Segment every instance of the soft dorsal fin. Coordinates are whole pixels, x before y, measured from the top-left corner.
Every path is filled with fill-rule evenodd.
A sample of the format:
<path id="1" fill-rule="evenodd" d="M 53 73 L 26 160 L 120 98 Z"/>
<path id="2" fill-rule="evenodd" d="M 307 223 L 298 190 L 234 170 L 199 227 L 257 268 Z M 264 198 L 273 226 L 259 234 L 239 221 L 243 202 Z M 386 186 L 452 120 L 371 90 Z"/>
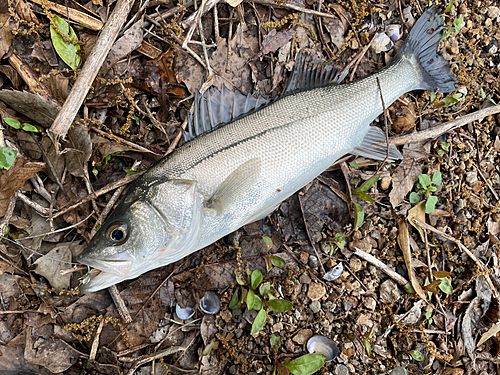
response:
<path id="1" fill-rule="evenodd" d="M 289 95 L 298 92 L 320 87 L 339 81 L 339 71 L 330 64 L 316 55 L 314 50 L 308 49 L 301 49 L 297 56 L 292 74 L 282 95 L 283 96 Z"/>
<path id="2" fill-rule="evenodd" d="M 188 124 L 187 129 L 184 133 L 184 138 L 185 142 L 189 141 L 196 137 L 221 125 L 228 123 L 261 107 L 268 104 L 271 101 L 260 96 L 256 98 L 250 94 L 245 96 L 238 91 L 233 92 L 223 85 L 221 90 L 214 86 L 208 89 L 202 94 L 196 89 L 194 104 L 194 110 L 188 112 Z"/>

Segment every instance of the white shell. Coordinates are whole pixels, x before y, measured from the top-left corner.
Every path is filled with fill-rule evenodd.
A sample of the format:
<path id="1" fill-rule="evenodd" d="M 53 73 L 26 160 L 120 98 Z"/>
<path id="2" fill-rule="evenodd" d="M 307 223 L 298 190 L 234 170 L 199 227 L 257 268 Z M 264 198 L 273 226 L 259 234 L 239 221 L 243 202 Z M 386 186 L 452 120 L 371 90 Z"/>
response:
<path id="1" fill-rule="evenodd" d="M 211 292 L 206 292 L 206 294 L 201 298 L 200 303 L 200 308 L 204 313 L 214 315 L 212 314 L 217 314 L 220 310 L 220 298 L 214 294 L 210 293 Z"/>
<path id="2" fill-rule="evenodd" d="M 375 37 L 371 45 L 376 54 L 389 51 L 393 46 L 393 43 L 389 37 L 384 33 L 380 31 Z"/>
<path id="3" fill-rule="evenodd" d="M 343 271 L 343 265 L 341 261 L 338 265 L 333 268 L 328 272 L 324 275 L 323 274 L 323 279 L 327 281 L 332 281 L 340 277 Z"/>
<path id="4" fill-rule="evenodd" d="M 176 314 L 179 319 L 184 320 L 190 319 L 195 313 L 195 311 L 194 309 L 190 307 L 182 308 L 177 304 L 176 305 Z"/>
<path id="5" fill-rule="evenodd" d="M 337 356 L 339 352 L 337 345 L 330 339 L 324 336 L 319 335 L 315 335 L 308 340 L 307 345 L 307 349 L 309 353 L 313 353 L 322 354 L 326 356 L 326 361 L 329 362 L 333 361 Z"/>
<path id="6" fill-rule="evenodd" d="M 386 33 L 390 39 L 394 42 L 400 39 L 401 35 L 400 29 L 401 31 L 400 25 L 387 25 L 385 29 Z"/>

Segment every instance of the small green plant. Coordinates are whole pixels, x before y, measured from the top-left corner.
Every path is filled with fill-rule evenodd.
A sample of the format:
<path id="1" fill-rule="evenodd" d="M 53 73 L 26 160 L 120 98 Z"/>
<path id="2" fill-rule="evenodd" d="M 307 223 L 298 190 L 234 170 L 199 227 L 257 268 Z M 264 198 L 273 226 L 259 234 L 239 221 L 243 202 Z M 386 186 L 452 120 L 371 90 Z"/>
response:
<path id="1" fill-rule="evenodd" d="M 277 353 L 281 343 L 281 338 L 272 334 L 270 340 L 271 347 L 274 352 L 274 366 L 273 375 L 289 375 L 290 373 L 296 375 L 312 375 L 321 369 L 326 364 L 326 357 L 321 354 L 307 354 L 293 360 L 286 364 L 284 364 L 277 362 Z"/>
<path id="2" fill-rule="evenodd" d="M 267 249 L 266 253 L 262 254 L 266 262 L 266 268 L 268 273 L 272 270 L 273 266 L 279 267 L 283 267 L 287 264 L 286 263 L 283 259 L 277 256 L 271 255 L 268 254 L 272 247 L 272 240 L 269 236 L 264 236 L 262 237 L 266 245 Z"/>
<path id="3" fill-rule="evenodd" d="M 14 128 L 19 130 L 21 129 L 25 131 L 32 132 L 38 132 L 38 129 L 34 126 L 30 124 L 26 123 L 22 123 L 16 119 L 10 118 L 3 118 L 3 121 L 8 125 Z"/>
<path id="4" fill-rule="evenodd" d="M 442 181 L 442 176 L 441 172 L 437 171 L 432 177 L 426 174 L 419 174 L 418 178 L 419 182 L 417 184 L 417 192 L 412 192 L 409 197 L 410 203 L 414 204 L 419 203 L 422 199 L 426 199 L 425 211 L 428 215 L 434 211 L 438 198 L 431 194 L 437 190 L 437 186 L 441 185 Z"/>
<path id="5" fill-rule="evenodd" d="M 375 326 L 373 326 L 369 333 L 366 334 L 361 336 L 361 337 L 363 340 L 368 356 L 371 356 L 371 349 L 372 347 L 370 341 L 374 336 L 376 331 Z M 361 332 L 358 328 L 358 332 L 360 332 L 361 334 Z"/>
<path id="6" fill-rule="evenodd" d="M 481 96 L 483 100 L 488 100 L 495 105 L 497 105 L 497 103 L 490 97 L 492 96 L 487 96 L 487 95 L 483 89 L 484 88 L 480 88 L 480 90 Z"/>
<path id="7" fill-rule="evenodd" d="M 104 159 L 104 164 L 107 165 L 109 161 L 110 161 L 112 157 L 120 154 L 124 154 L 126 152 L 122 151 L 117 151 L 119 152 L 112 153 L 107 155 Z M 102 162 L 98 162 L 100 163 L 96 163 L 94 169 L 93 167 L 92 172 L 95 176 L 96 178 L 98 175 L 98 171 L 96 167 L 100 167 L 103 165 Z M 130 172 L 124 171 L 128 174 L 134 174 L 139 172 L 133 171 L 128 171 Z M 133 173 L 128 173 L 131 172 Z"/>
<path id="8" fill-rule="evenodd" d="M 449 150 L 450 144 L 446 142 L 442 142 L 438 141 L 434 143 L 433 147 L 438 155 L 441 156 L 443 156 L 445 152 L 448 152 Z"/>
<path id="9" fill-rule="evenodd" d="M 334 252 L 335 248 L 334 245 L 336 245 L 339 249 L 343 250 L 345 246 L 346 242 L 345 240 L 346 238 L 346 234 L 344 233 L 336 233 L 334 237 L 330 242 L 330 251 L 329 255 L 332 256 Z"/>
<path id="10" fill-rule="evenodd" d="M 379 179 L 381 175 L 377 175 L 372 177 L 368 180 L 364 182 L 361 186 L 352 191 L 352 195 L 358 198 L 370 203 L 374 203 L 373 199 L 365 192 L 369 190 Z M 352 200 L 354 211 L 354 229 L 357 230 L 362 224 L 364 220 L 364 211 L 362 207 L 358 204 Z"/>
<path id="11" fill-rule="evenodd" d="M 444 26 L 443 35 L 441 39 L 442 40 L 443 40 L 449 37 L 452 33 L 457 36 L 460 32 L 463 25 L 463 15 L 461 15 L 457 18 L 454 18 L 453 21 L 449 22 Z M 451 19 L 451 17 L 447 15 L 451 10 L 453 6 L 454 0 L 450 0 L 442 15 L 444 19 Z"/>
<path id="12" fill-rule="evenodd" d="M 267 319 L 267 310 L 269 310 L 280 313 L 288 311 L 292 307 L 292 303 L 283 299 L 278 299 L 273 296 L 274 291 L 274 285 L 269 282 L 263 283 L 263 275 L 258 269 L 251 272 L 247 270 L 247 276 L 246 280 L 242 279 L 239 274 L 236 278 L 237 283 L 241 286 L 235 291 L 229 304 L 229 308 L 234 309 L 240 308 L 244 302 L 248 310 L 254 310 L 258 311 L 251 328 L 251 334 L 253 335 L 259 332 L 264 326 Z M 242 290 L 240 295 L 238 290 Z"/>
<path id="13" fill-rule="evenodd" d="M 428 324 L 431 325 L 433 324 L 432 312 L 428 311 L 425 314 L 425 319 Z"/>
<path id="14" fill-rule="evenodd" d="M 423 355 L 420 351 L 416 350 L 410 350 L 412 351 L 408 351 L 407 354 L 411 355 L 414 360 L 419 361 L 423 361 L 425 359 Z"/>

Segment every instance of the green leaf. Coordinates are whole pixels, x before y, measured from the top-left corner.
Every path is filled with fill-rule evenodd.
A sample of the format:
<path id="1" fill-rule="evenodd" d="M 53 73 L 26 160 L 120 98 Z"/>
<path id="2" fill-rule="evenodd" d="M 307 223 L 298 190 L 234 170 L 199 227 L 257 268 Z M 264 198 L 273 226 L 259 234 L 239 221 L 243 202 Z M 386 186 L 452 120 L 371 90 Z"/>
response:
<path id="1" fill-rule="evenodd" d="M 442 173 L 440 171 L 436 171 L 438 172 L 435 172 L 432 178 L 432 183 L 437 186 L 440 186 L 442 183 Z"/>
<path id="2" fill-rule="evenodd" d="M 245 281 L 242 279 L 240 274 L 238 273 L 236 276 L 236 280 L 239 285 L 244 286 L 246 285 Z"/>
<path id="3" fill-rule="evenodd" d="M 270 256 L 271 263 L 275 266 L 278 267 L 284 267 L 286 264 L 285 259 L 284 261 L 281 257 L 275 256 Z"/>
<path id="4" fill-rule="evenodd" d="M 255 300 L 255 293 L 254 291 L 250 289 L 247 294 L 246 298 L 246 302 L 248 310 L 252 310 L 254 306 Z"/>
<path id="5" fill-rule="evenodd" d="M 262 329 L 265 324 L 267 316 L 266 312 L 263 307 L 262 307 L 258 313 L 252 325 L 251 331 L 251 335 L 253 335 L 257 333 Z"/>
<path id="6" fill-rule="evenodd" d="M 346 234 L 344 233 L 336 233 L 333 239 L 334 242 L 336 243 L 341 241 L 345 239 L 346 238 Z"/>
<path id="7" fill-rule="evenodd" d="M 129 170 L 126 169 L 124 170 L 126 174 L 130 175 L 134 175 L 140 172 L 141 171 Z"/>
<path id="8" fill-rule="evenodd" d="M 356 203 L 357 202 L 352 202 L 354 207 L 354 229 L 357 230 L 362 224 L 364 220 L 364 212 L 363 208 Z"/>
<path id="9" fill-rule="evenodd" d="M 428 192 L 433 192 L 437 191 L 437 188 L 434 186 L 429 186 L 427 189 Z"/>
<path id="10" fill-rule="evenodd" d="M 453 23 L 455 35 L 459 34 L 461 30 L 463 23 L 463 15 L 460 15 L 460 17 L 455 19 L 454 19 Z"/>
<path id="11" fill-rule="evenodd" d="M 271 347 L 274 347 L 279 348 L 280 343 L 281 339 L 281 338 L 273 334 L 272 334 L 270 339 L 270 343 Z"/>
<path id="12" fill-rule="evenodd" d="M 38 132 L 38 129 L 34 126 L 30 124 L 26 123 L 24 123 L 22 124 L 22 128 L 24 131 L 33 132 Z"/>
<path id="13" fill-rule="evenodd" d="M 445 108 L 453 105 L 459 102 L 458 101 L 456 98 L 448 96 L 448 97 L 443 98 L 438 102 L 437 107 L 443 107 Z M 447 32 L 449 36 L 449 31 L 445 30 L 444 36 L 446 33 Z"/>
<path id="14" fill-rule="evenodd" d="M 238 290 L 236 290 L 233 295 L 229 304 L 229 308 L 231 309 L 235 309 L 240 307 L 241 306 L 238 296 Z"/>
<path id="15" fill-rule="evenodd" d="M 265 243 L 266 243 L 267 251 L 269 251 L 272 247 L 273 245 L 272 240 L 271 238 L 267 236 L 264 236 L 262 237 Z"/>
<path id="16" fill-rule="evenodd" d="M 427 188 L 431 183 L 431 177 L 426 174 L 419 174 L 418 178 L 421 185 L 424 190 L 428 189 Z"/>
<path id="17" fill-rule="evenodd" d="M 412 282 L 408 282 L 403 288 L 408 294 L 416 294 L 416 292 L 413 287 L 411 283 Z"/>
<path id="18" fill-rule="evenodd" d="M 255 295 L 255 302 L 253 308 L 254 310 L 258 311 L 262 308 L 263 304 L 262 303 L 262 299 L 257 295 Z"/>
<path id="19" fill-rule="evenodd" d="M 213 347 L 215 343 L 215 337 L 204 349 L 202 353 L 202 357 L 205 356 L 209 355 L 211 350 Z"/>
<path id="20" fill-rule="evenodd" d="M 373 326 L 369 334 L 368 339 L 369 339 L 373 338 L 376 332 L 375 326 Z"/>
<path id="21" fill-rule="evenodd" d="M 438 287 L 445 293 L 447 294 L 451 294 L 453 292 L 453 288 L 451 284 L 451 282 L 449 278 L 445 277 L 446 278 L 440 278 L 441 282 Z"/>
<path id="22" fill-rule="evenodd" d="M 263 296 L 267 295 L 269 293 L 270 289 L 270 283 L 268 282 L 265 283 L 260 285 L 259 290 L 260 295 Z"/>
<path id="23" fill-rule="evenodd" d="M 98 175 L 98 171 L 95 167 L 94 169 L 93 167 L 92 172 L 96 178 Z"/>
<path id="24" fill-rule="evenodd" d="M 361 186 L 353 191 L 357 192 L 356 191 L 364 192 L 368 190 L 380 179 L 380 175 L 377 175 L 372 177 L 361 185 Z"/>
<path id="25" fill-rule="evenodd" d="M 418 361 L 422 361 L 424 360 L 424 356 L 423 355 L 420 351 L 416 350 L 412 350 L 408 352 L 413 358 L 414 359 Z"/>
<path id="26" fill-rule="evenodd" d="M 307 354 L 289 362 L 288 364 L 284 365 L 292 374 L 297 375 L 311 375 L 318 371 L 325 365 L 326 361 L 326 357 L 322 354 Z"/>
<path id="27" fill-rule="evenodd" d="M 358 164 L 354 161 L 348 162 L 348 164 L 353 168 L 357 170 L 359 169 L 359 168 Z"/>
<path id="28" fill-rule="evenodd" d="M 438 200 L 439 199 L 435 196 L 430 195 L 428 198 L 425 205 L 425 212 L 428 214 L 432 213 L 434 210 Z"/>
<path id="29" fill-rule="evenodd" d="M 78 53 L 80 49 L 80 45 L 65 41 L 55 28 L 51 25 L 50 27 L 51 39 L 54 46 L 55 50 L 61 59 L 69 66 L 75 71 L 80 63 L 80 57 Z M 78 39 L 73 29 L 69 27 L 68 23 L 63 19 L 57 16 L 54 16 L 54 22 L 62 33 L 72 41 L 76 42 Z"/>
<path id="30" fill-rule="evenodd" d="M 367 194 L 363 192 L 358 191 L 354 191 L 352 194 L 360 199 L 361 199 L 368 202 L 373 203 L 374 203 L 373 199 Z"/>
<path id="31" fill-rule="evenodd" d="M 432 316 L 432 312 L 429 312 L 429 311 L 425 313 L 425 315 L 426 319 L 430 319 Z"/>
<path id="32" fill-rule="evenodd" d="M 497 104 L 492 98 L 488 98 L 489 101 L 495 105 L 497 105 Z"/>
<path id="33" fill-rule="evenodd" d="M 418 193 L 414 192 L 412 192 L 409 197 L 410 203 L 415 204 L 419 202 L 420 202 L 420 195 Z"/>
<path id="34" fill-rule="evenodd" d="M 3 118 L 4 122 L 8 125 L 16 129 L 21 129 L 21 124 L 17 119 L 9 118 Z"/>
<path id="35" fill-rule="evenodd" d="M 447 6 L 443 12 L 443 14 L 449 13 L 451 11 L 454 1 L 455 0 L 450 0 Z"/>
<path id="36" fill-rule="evenodd" d="M 367 338 L 366 337 L 362 337 L 362 338 L 364 342 L 368 357 L 369 356 L 371 355 L 371 344 Z"/>
<path id="37" fill-rule="evenodd" d="M 480 90 L 481 96 L 484 101 L 486 98 L 486 94 L 481 86 Z"/>
<path id="38" fill-rule="evenodd" d="M 433 271 L 433 276 L 440 279 L 449 277 L 451 274 L 450 272 L 446 271 Z"/>
<path id="39" fill-rule="evenodd" d="M 251 288 L 255 290 L 256 289 L 258 288 L 263 279 L 263 276 L 260 270 L 254 270 L 251 275 Z"/>
<path id="40" fill-rule="evenodd" d="M 433 102 L 436 98 L 436 93 L 434 92 L 430 92 L 430 102 Z"/>
<path id="41" fill-rule="evenodd" d="M 268 302 L 269 304 L 269 308 L 273 311 L 281 313 L 288 311 L 292 306 L 292 303 L 286 300 L 280 299 L 273 299 Z"/>
<path id="42" fill-rule="evenodd" d="M 7 170 L 11 168 L 15 161 L 17 155 L 17 151 L 13 149 L 6 147 L 0 147 L 0 169 L 5 169 Z"/>

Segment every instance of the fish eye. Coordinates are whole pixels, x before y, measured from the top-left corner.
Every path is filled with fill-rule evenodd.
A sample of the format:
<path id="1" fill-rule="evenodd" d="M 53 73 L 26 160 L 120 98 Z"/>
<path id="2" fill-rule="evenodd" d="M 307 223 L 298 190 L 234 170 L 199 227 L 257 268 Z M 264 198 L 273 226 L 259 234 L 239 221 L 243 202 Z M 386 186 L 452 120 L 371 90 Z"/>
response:
<path id="1" fill-rule="evenodd" d="M 121 222 L 117 222 L 110 225 L 107 230 L 106 235 L 107 239 L 112 242 L 116 244 L 121 244 L 125 242 L 128 236 L 128 227 L 126 223 Z"/>

